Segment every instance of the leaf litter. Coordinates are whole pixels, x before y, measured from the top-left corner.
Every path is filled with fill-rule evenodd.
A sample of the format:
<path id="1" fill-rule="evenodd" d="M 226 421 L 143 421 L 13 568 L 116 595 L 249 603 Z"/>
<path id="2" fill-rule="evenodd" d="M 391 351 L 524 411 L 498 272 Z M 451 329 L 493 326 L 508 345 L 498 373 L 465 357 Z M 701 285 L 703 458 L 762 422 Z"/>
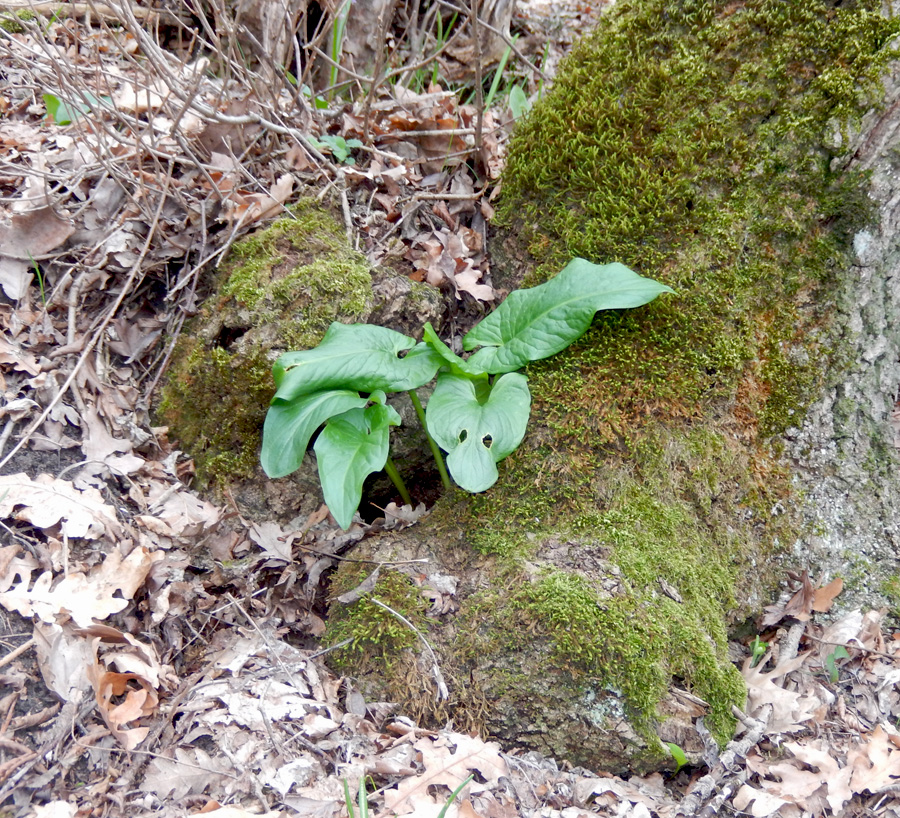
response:
<path id="1" fill-rule="evenodd" d="M 345 814 L 342 785 L 371 781 L 370 807 L 378 815 L 437 815 L 453 790 L 474 774 L 446 815 L 451 817 L 716 815 L 843 816 L 900 814 L 894 792 L 900 779 L 900 633 L 887 632 L 881 613 L 856 611 L 819 625 L 841 588 L 840 580 L 815 584 L 803 574 L 793 595 L 768 610 L 761 623 L 770 648 L 756 667 L 745 661 L 748 702 L 733 743 L 711 753 L 708 769 L 625 777 L 579 769 L 452 730 L 424 730 L 329 672 L 314 640 L 325 631 L 316 607 L 319 579 L 367 535 L 416 524 L 426 510 L 388 505 L 382 518 L 341 533 L 324 507 L 303 521 L 252 523 L 195 495 L 189 488 L 191 463 L 149 419 L 148 408 L 182 322 L 198 308 L 201 273 L 220 259 L 237 237 L 277 214 L 301 186 L 337 198 L 350 237 L 373 265 L 386 264 L 445 291 L 452 310 L 481 310 L 496 299 L 485 244 L 510 118 L 500 107 L 481 112 L 435 81 L 418 89 L 381 85 L 360 102 L 322 109 L 291 87 L 263 87 L 236 63 L 230 87 L 213 77 L 207 62 L 164 50 L 141 22 L 147 10 L 112 3 L 78 19 L 57 15 L 0 32 L 0 56 L 8 83 L 0 93 L 4 199 L 0 215 L 0 357 L 0 521 L 6 536 L 0 550 L 0 606 L 16 636 L 8 636 L 0 701 L 0 803 L 16 816 L 203 814 L 228 818 Z M 455 611 L 457 579 L 408 565 L 435 616 Z M 533 4 L 522 30 L 538 39 L 559 14 L 568 33 L 591 13 Z M 350 166 L 323 147 L 339 138 L 361 141 Z M 369 591 L 364 581 L 347 601 Z M 438 62 L 447 77 L 460 69 Z"/>

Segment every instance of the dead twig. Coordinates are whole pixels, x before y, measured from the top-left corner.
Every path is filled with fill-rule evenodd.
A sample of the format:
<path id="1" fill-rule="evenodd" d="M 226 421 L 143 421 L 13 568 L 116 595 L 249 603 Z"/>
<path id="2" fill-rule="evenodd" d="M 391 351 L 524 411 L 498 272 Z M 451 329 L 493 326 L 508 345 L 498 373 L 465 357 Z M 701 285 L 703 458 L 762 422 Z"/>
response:
<path id="1" fill-rule="evenodd" d="M 157 229 L 171 178 L 171 167 L 166 177 L 155 215 L 151 223 L 143 246 L 138 256 L 133 263 L 129 274 L 112 306 L 106 311 L 105 316 L 87 344 L 65 381 L 55 396 L 48 404 L 37 420 L 33 422 L 10 452 L 0 462 L 0 470 L 24 447 L 31 437 L 47 419 L 55 407 L 72 384 L 90 354 L 101 339 L 107 327 L 130 291 L 134 282 L 143 271 L 143 261 L 149 251 Z"/>
<path id="2" fill-rule="evenodd" d="M 384 609 L 412 630 L 426 648 L 432 661 L 432 670 L 438 690 L 437 697 L 439 701 L 449 699 L 449 690 L 439 666 L 436 655 L 428 642 L 418 628 L 404 616 L 376 598 L 369 596 L 369 600 Z"/>
<path id="3" fill-rule="evenodd" d="M 4 667 L 29 650 L 35 643 L 34 637 L 27 641 L 4 656 L 0 661 L 0 667 Z"/>

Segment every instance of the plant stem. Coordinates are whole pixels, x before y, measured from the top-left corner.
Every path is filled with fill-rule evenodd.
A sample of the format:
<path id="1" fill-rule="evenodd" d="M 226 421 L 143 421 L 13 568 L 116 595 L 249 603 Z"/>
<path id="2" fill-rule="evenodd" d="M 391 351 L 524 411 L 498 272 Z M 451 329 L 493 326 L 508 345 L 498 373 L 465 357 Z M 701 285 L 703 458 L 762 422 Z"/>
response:
<path id="1" fill-rule="evenodd" d="M 413 504 L 411 497 L 399 472 L 390 457 L 388 457 L 384 466 L 384 470 L 398 491 L 404 503 L 412 506 Z"/>
<path id="2" fill-rule="evenodd" d="M 427 426 L 424 409 L 415 390 L 410 390 L 408 393 L 427 438 L 439 472 L 445 490 L 449 491 L 452 490 L 452 484 L 446 469 L 443 456 L 438 446 L 431 436 Z"/>

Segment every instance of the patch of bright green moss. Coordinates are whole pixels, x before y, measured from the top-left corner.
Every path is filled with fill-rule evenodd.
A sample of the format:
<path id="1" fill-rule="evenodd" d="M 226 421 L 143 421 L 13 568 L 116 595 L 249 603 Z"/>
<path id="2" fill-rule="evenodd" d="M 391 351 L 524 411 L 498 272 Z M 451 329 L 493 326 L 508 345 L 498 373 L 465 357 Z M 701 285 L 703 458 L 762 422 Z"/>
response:
<path id="1" fill-rule="evenodd" d="M 882 587 L 882 591 L 891 603 L 891 612 L 895 619 L 900 619 L 900 575 L 894 575 L 887 580 Z"/>
<path id="2" fill-rule="evenodd" d="M 426 602 L 418 589 L 406 575 L 390 569 L 382 571 L 372 592 L 356 602 L 346 605 L 336 601 L 337 597 L 358 586 L 370 574 L 370 568 L 344 563 L 333 578 L 330 593 L 330 612 L 324 641 L 332 645 L 350 638 L 350 643 L 335 653 L 331 662 L 337 670 L 350 669 L 356 673 L 369 671 L 384 672 L 395 668 L 403 652 L 416 646 L 419 638 L 410 627 L 389 611 L 372 601 L 372 596 L 422 630 L 427 629 Z"/>
<path id="3" fill-rule="evenodd" d="M 339 315 L 358 317 L 365 312 L 369 304 L 371 278 L 365 258 L 350 249 L 341 227 L 332 215 L 311 200 L 305 200 L 290 208 L 293 218 L 280 219 L 264 230 L 235 244 L 220 293 L 225 298 L 230 298 L 247 311 L 245 322 L 254 327 L 277 322 L 280 342 L 288 349 L 310 348 L 318 343 L 330 323 Z"/>
<path id="4" fill-rule="evenodd" d="M 272 392 L 271 363 L 264 354 L 252 360 L 237 357 L 218 347 L 208 348 L 197 339 L 186 336 L 181 345 L 182 358 L 177 361 L 164 389 L 158 415 L 170 425 L 171 434 L 186 446 L 194 458 L 197 484 L 204 486 L 236 476 L 250 474 L 257 467 L 261 428 Z"/>
<path id="5" fill-rule="evenodd" d="M 252 474 L 257 467 L 262 425 L 274 388 L 270 367 L 279 354 L 287 350 L 311 348 L 318 344 L 331 322 L 364 320 L 371 295 L 371 277 L 365 259 L 348 246 L 340 222 L 313 200 L 303 200 L 290 208 L 291 215 L 236 243 L 221 272 L 215 293 L 205 302 L 200 315 L 186 324 L 175 351 L 159 409 L 159 418 L 170 427 L 172 433 L 194 458 L 199 486 Z"/>
<path id="6" fill-rule="evenodd" d="M 23 33 L 25 29 L 21 22 L 28 22 L 37 18 L 37 14 L 33 11 L 29 9 L 21 9 L 14 12 L 5 12 L 0 15 L 0 28 L 9 33 L 14 34 Z"/>
<path id="7" fill-rule="evenodd" d="M 533 628 L 551 641 L 557 662 L 595 671 L 622 690 L 634 711 L 649 724 L 666 680 L 675 675 L 710 702 L 717 735 L 728 736 L 731 704 L 741 701 L 741 681 L 725 655 L 727 625 L 765 597 L 773 581 L 766 557 L 796 540 L 802 529 L 791 511 L 791 477 L 778 460 L 778 435 L 801 419 L 834 351 L 826 343 L 833 273 L 849 264 L 851 235 L 871 216 L 864 177 L 844 169 L 822 140 L 836 146 L 882 96 L 879 77 L 891 59 L 900 21 L 882 16 L 880 2 L 812 3 L 620 0 L 564 62 L 553 88 L 513 136 L 499 216 L 539 261 L 525 285 L 540 283 L 576 255 L 600 262 L 620 261 L 678 291 L 638 310 L 601 314 L 582 340 L 558 355 L 527 367 L 533 399 L 532 423 L 521 449 L 501 464 L 501 479 L 487 494 L 453 502 L 455 510 L 478 522 L 467 535 L 477 550 L 498 555 L 511 570 L 524 559 L 541 562 L 540 542 L 550 533 L 603 544 L 622 573 L 625 591 L 612 602 L 600 602 L 581 576 L 556 568 L 535 584 L 525 585 L 482 626 L 483 649 L 511 650 L 507 636 Z M 660 581 L 674 587 L 682 602 L 666 597 Z"/>
<path id="8" fill-rule="evenodd" d="M 504 593 L 485 591 L 492 603 L 467 602 L 481 627 L 460 626 L 460 654 L 473 662 L 473 653 L 495 652 L 513 654 L 526 649 L 521 640 L 540 636 L 550 640 L 555 666 L 565 667 L 584 678 L 600 678 L 601 684 L 621 691 L 637 725 L 651 732 L 657 705 L 673 676 L 711 704 L 709 721 L 718 738 L 727 740 L 733 727 L 730 706 L 743 703 L 743 683 L 727 656 L 727 626 L 739 606 L 738 595 L 746 602 L 748 589 L 764 587 L 772 578 L 758 566 L 779 537 L 790 533 L 790 520 L 769 520 L 769 511 L 787 485 L 785 477 L 773 468 L 765 470 L 720 433 L 700 427 L 685 434 L 646 435 L 632 450 L 632 459 L 604 468 L 594 484 L 579 481 L 581 499 L 539 521 L 533 517 L 519 516 L 519 535 L 495 525 L 493 515 L 475 538 L 481 546 L 500 553 L 511 567 L 523 556 L 541 566 L 545 558 L 541 544 L 549 531 L 604 551 L 620 578 L 616 594 L 599 592 L 577 568 L 549 565 L 539 581 L 503 581 Z M 508 511 L 507 497 L 472 500 L 482 510 L 493 500 Z M 680 602 L 667 595 L 673 589 Z"/>
<path id="9" fill-rule="evenodd" d="M 662 298 L 646 309 L 599 317 L 591 334 L 569 352 L 595 405 L 604 407 L 589 431 L 603 441 L 614 442 L 620 425 L 631 427 L 645 412 L 692 419 L 734 400 L 747 376 L 758 380 L 757 397 L 777 405 L 759 408 L 762 434 L 778 434 L 809 401 L 812 373 L 786 359 L 758 370 L 772 339 L 804 338 L 811 362 L 826 359 L 809 332 L 823 317 L 812 292 L 848 257 L 848 239 L 870 210 L 859 177 L 830 163 L 833 156 L 821 146 L 826 129 L 854 122 L 881 97 L 879 77 L 896 52 L 888 45 L 900 30 L 900 21 L 882 16 L 882 3 L 683 2 L 625 1 L 612 8 L 565 62 L 551 92 L 513 136 L 499 216 L 522 235 L 541 264 L 532 282 L 544 279 L 576 254 L 601 262 L 620 261 L 677 289 L 677 298 Z M 540 389 L 552 422 L 572 434 L 584 435 L 583 417 L 571 418 L 570 380 L 553 363 L 539 370 Z"/>

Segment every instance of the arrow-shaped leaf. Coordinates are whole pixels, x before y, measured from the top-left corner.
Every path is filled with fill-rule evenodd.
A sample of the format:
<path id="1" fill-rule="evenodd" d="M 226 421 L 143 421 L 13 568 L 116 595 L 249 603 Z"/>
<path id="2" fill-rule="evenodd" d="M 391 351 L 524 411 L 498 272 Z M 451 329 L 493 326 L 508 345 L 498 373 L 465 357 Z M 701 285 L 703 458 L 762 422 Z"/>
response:
<path id="1" fill-rule="evenodd" d="M 468 365 L 492 373 L 511 372 L 532 361 L 548 357 L 566 348 L 580 337 L 589 327 L 597 310 L 631 308 L 648 303 L 661 293 L 675 291 L 651 279 L 640 276 L 621 264 L 598 265 L 576 257 L 552 280 L 533 288 L 515 291 L 492 313 L 466 335 L 463 344 L 466 350 L 484 347 L 468 359 Z"/>
<path id="2" fill-rule="evenodd" d="M 426 345 L 420 344 L 402 359 L 398 354 L 414 346 L 413 339 L 386 328 L 361 324 L 347 325 L 335 322 L 330 327 L 321 343 L 314 349 L 284 353 L 272 367 L 277 390 L 273 400 L 291 401 L 303 395 L 329 389 L 344 389 L 372 392 L 377 390 L 406 391 L 423 385 L 433 378 L 442 361 L 441 357 Z"/>
<path id="3" fill-rule="evenodd" d="M 454 479 L 460 487 L 471 492 L 484 491 L 496 482 L 498 475 L 496 464 L 515 450 L 524 437 L 530 412 L 530 394 L 525 376 L 518 373 L 507 374 L 497 379 L 487 396 L 479 394 L 478 384 L 469 378 L 449 373 L 440 375 L 426 410 L 426 419 L 429 432 L 441 447 L 448 453 L 447 465 Z"/>
<path id="4" fill-rule="evenodd" d="M 443 364 L 454 374 L 465 374 L 473 377 L 486 378 L 487 374 L 484 370 L 471 366 L 469 362 L 454 353 L 439 337 L 430 322 L 425 323 L 423 333 L 424 343 L 428 344 L 443 360 Z"/>
<path id="5" fill-rule="evenodd" d="M 264 470 L 269 477 L 276 478 L 290 474 L 300 467 L 311 437 L 318 428 L 330 417 L 341 414 L 351 409 L 366 407 L 367 400 L 354 391 L 342 390 L 331 390 L 303 396 L 293 401 L 275 400 L 269 408 L 264 424 L 260 459 Z"/>
<path id="6" fill-rule="evenodd" d="M 384 404 L 384 393 L 374 393 L 370 399 L 379 401 L 365 409 L 354 408 L 329 420 L 317 439 L 314 446 L 324 498 L 333 516 L 342 528 L 348 529 L 361 500 L 363 482 L 368 475 L 383 468 L 388 456 L 390 426 L 400 424 L 401 418 L 393 408 Z"/>

